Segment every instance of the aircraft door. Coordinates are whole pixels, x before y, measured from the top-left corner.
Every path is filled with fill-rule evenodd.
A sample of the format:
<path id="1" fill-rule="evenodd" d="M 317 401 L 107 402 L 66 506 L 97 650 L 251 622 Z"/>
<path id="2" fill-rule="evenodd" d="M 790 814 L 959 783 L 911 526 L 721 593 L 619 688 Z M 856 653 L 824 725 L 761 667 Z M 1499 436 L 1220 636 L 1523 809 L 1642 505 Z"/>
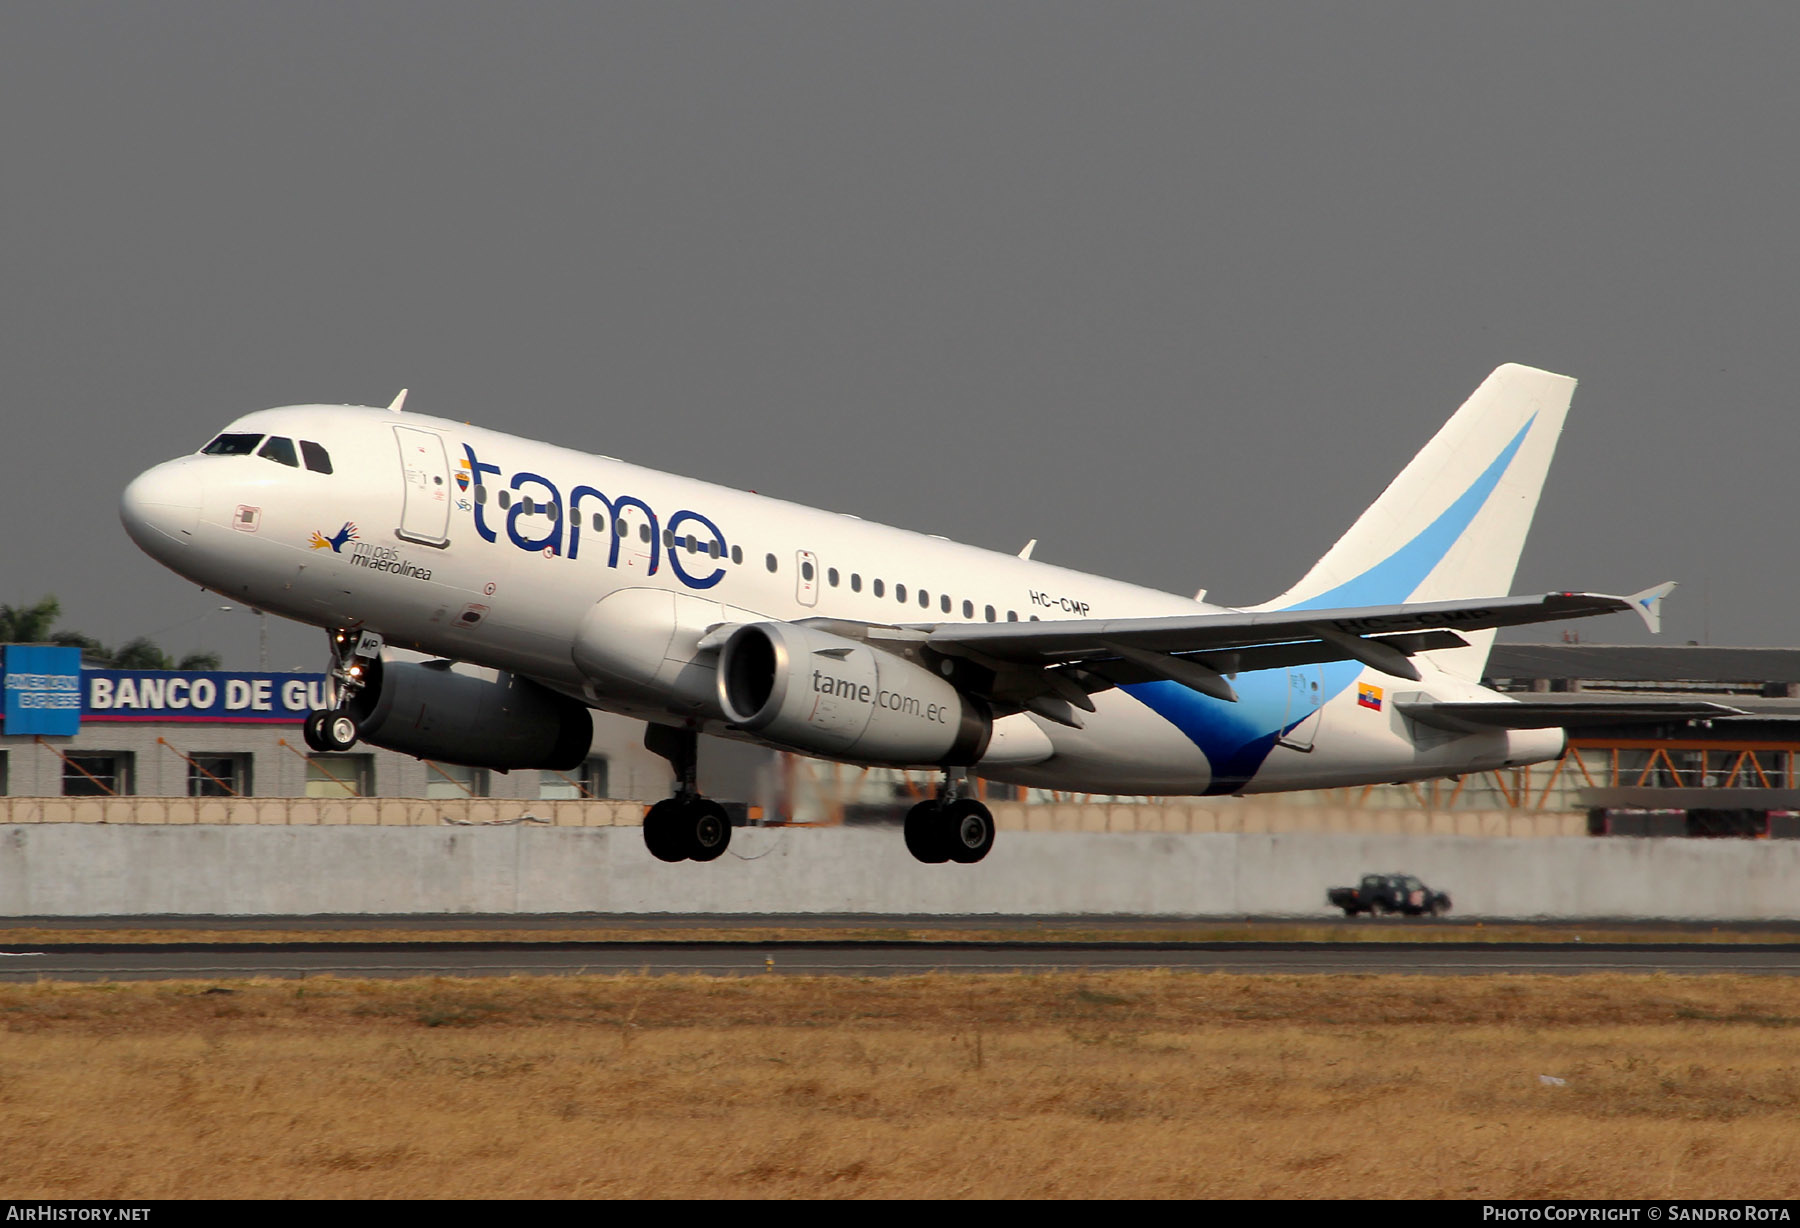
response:
<path id="1" fill-rule="evenodd" d="M 442 437 L 430 431 L 397 425 L 394 429 L 398 443 L 404 482 L 404 502 L 397 536 L 406 541 L 441 548 L 449 544 L 447 533 L 450 509 L 448 465 Z"/>
<path id="2" fill-rule="evenodd" d="M 1315 664 L 1286 669 L 1287 681 L 1286 710 L 1282 725 L 1285 731 L 1279 739 L 1280 744 L 1298 750 L 1310 752 L 1314 747 L 1314 741 L 1320 721 L 1321 689 L 1320 667 Z"/>
<path id="3" fill-rule="evenodd" d="M 796 599 L 802 606 L 811 607 L 816 606 L 819 584 L 819 569 L 816 557 L 811 551 L 799 550 L 797 554 L 796 563 Z"/>

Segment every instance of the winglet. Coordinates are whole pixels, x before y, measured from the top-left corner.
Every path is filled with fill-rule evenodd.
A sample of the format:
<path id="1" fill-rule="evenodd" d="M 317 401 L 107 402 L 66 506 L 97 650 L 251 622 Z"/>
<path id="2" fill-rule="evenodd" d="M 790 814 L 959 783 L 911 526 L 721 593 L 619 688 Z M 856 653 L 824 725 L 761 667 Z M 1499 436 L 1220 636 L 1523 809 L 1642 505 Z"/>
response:
<path id="1" fill-rule="evenodd" d="M 395 413 L 399 413 L 403 412 L 403 406 L 408 394 L 408 389 L 403 388 L 398 394 L 388 408 L 389 412 Z"/>
<path id="2" fill-rule="evenodd" d="M 1676 586 L 1676 582 L 1667 582 L 1632 595 L 1626 599 L 1641 616 L 1652 634 L 1660 634 L 1660 603 Z"/>
<path id="3" fill-rule="evenodd" d="M 1027 560 L 1031 559 L 1033 551 L 1038 543 L 1038 539 L 1030 539 L 1018 554 L 1019 558 Z"/>

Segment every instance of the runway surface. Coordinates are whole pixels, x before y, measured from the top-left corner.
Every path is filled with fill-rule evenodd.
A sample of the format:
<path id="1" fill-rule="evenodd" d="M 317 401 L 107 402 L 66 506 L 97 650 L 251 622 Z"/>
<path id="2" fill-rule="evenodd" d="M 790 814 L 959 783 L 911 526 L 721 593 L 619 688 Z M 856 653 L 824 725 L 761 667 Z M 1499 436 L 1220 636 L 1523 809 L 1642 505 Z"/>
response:
<path id="1" fill-rule="evenodd" d="M 880 977 L 930 973 L 975 974 L 1143 969 L 1258 974 L 1407 974 L 1440 975 L 1641 973 L 1800 975 L 1800 943 L 1544 943 L 1018 942 L 984 943 L 923 941 L 639 942 L 550 942 L 130 944 L 14 944 L 0 950 L 0 981 L 294 978 L 313 976 L 370 977 L 618 974 L 744 976 L 768 974 Z"/>

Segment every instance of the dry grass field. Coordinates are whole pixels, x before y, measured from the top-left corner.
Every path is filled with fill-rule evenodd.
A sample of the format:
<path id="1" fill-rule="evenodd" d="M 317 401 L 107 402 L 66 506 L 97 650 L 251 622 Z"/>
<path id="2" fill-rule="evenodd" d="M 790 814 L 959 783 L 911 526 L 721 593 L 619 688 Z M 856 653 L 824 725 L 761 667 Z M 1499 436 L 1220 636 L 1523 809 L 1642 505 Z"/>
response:
<path id="1" fill-rule="evenodd" d="M 566 978 L 0 986 L 0 1198 L 387 1197 L 1800 1197 L 1800 982 L 1783 977 L 1264 977 L 1154 973 L 844 979 Z"/>

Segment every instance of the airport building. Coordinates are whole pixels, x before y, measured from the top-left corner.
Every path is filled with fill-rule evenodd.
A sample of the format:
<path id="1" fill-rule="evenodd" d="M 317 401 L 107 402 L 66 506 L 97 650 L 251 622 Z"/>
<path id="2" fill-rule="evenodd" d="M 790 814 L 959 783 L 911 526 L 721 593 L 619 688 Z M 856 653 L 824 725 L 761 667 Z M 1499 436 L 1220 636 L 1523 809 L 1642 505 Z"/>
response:
<path id="1" fill-rule="evenodd" d="M 10 645 L 3 647 L 4 712 L 0 727 L 0 796 L 19 798 L 402 798 L 456 801 L 487 799 L 566 801 L 658 798 L 669 790 L 668 763 L 644 748 L 642 722 L 594 711 L 594 741 L 582 765 L 570 771 L 498 771 L 430 761 L 362 744 L 343 754 L 319 754 L 305 746 L 300 725 L 309 711 L 324 704 L 324 674 L 83 668 L 75 648 Z M 723 796 L 743 796 L 762 788 L 771 756 L 753 748 L 721 744 L 723 752 L 709 757 L 707 782 Z"/>

